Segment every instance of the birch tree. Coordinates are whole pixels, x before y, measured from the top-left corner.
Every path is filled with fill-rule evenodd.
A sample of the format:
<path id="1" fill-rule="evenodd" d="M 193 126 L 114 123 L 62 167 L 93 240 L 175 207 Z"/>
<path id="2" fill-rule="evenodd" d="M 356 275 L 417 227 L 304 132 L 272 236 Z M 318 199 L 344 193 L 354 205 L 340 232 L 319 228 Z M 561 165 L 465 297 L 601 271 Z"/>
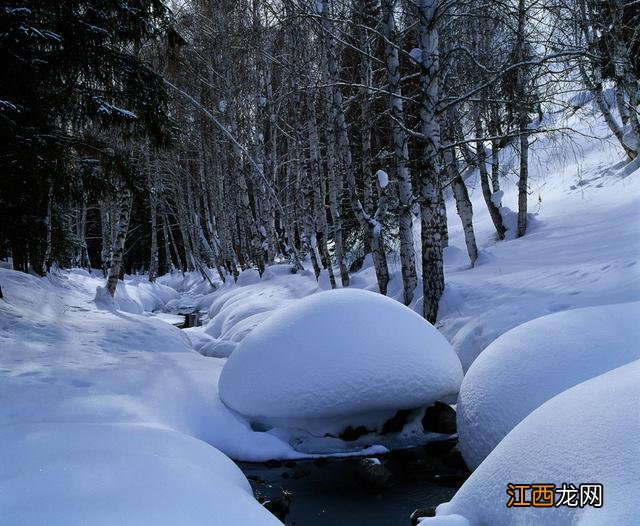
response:
<path id="1" fill-rule="evenodd" d="M 413 241 L 413 216 L 411 210 L 414 196 L 409 168 L 409 160 L 408 139 L 404 123 L 404 113 L 402 93 L 400 85 L 400 67 L 396 29 L 394 14 L 396 0 L 381 0 L 383 23 L 383 31 L 385 39 L 386 66 L 388 80 L 389 102 L 389 110 L 393 141 L 395 168 L 399 201 L 399 209 L 398 213 L 400 256 L 403 281 L 403 300 L 406 305 L 410 304 L 413 298 L 414 290 L 417 285 L 417 279 Z"/>

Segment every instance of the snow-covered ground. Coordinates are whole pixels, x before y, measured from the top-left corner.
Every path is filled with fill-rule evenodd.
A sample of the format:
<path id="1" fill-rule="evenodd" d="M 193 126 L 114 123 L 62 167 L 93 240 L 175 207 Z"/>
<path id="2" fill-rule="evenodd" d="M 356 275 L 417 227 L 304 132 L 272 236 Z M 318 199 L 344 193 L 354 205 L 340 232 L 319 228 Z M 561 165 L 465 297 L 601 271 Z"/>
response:
<path id="1" fill-rule="evenodd" d="M 220 360 L 205 358 L 191 349 L 187 337 L 174 326 L 148 316 L 101 309 L 93 299 L 100 280 L 77 273 L 42 279 L 0 268 L 0 276 L 5 299 L 0 306 L 0 523 L 9 525 L 162 524 L 209 524 L 213 517 L 227 525 L 274 524 L 280 523 L 253 499 L 249 485 L 237 467 L 212 444 L 237 458 L 254 455 L 265 458 L 289 455 L 291 451 L 273 437 L 252 432 L 224 408 L 217 395 L 217 378 L 221 369 Z M 161 287 L 143 286 L 148 292 L 166 293 Z M 133 284 L 127 296 L 137 298 L 135 288 Z"/>
<path id="2" fill-rule="evenodd" d="M 98 289 L 105 281 L 82 271 L 62 272 L 42 279 L 0 268 L 0 282 L 6 299 L 0 301 L 0 524 L 85 524 L 99 524 L 96 513 L 108 524 L 141 524 L 143 512 L 155 524 L 205 524 L 204 516 L 216 517 L 220 525 L 278 523 L 251 498 L 246 481 L 227 459 L 260 460 L 305 456 L 281 434 L 263 429 L 224 406 L 218 393 L 218 380 L 228 357 L 254 329 L 307 296 L 330 288 L 325 273 L 317 283 L 309 270 L 293 275 L 286 264 L 269 268 L 261 279 L 254 270 L 243 273 L 237 283 L 218 283 L 215 291 L 196 273 L 165 275 L 153 286 L 142 277 L 132 277 L 120 285 L 114 304 Z M 637 241 L 640 212 L 640 172 L 637 164 L 622 169 L 619 152 L 608 143 L 581 137 L 576 145 L 562 144 L 540 137 L 532 148 L 530 224 L 526 237 L 497 242 L 474 174 L 469 178 L 480 257 L 475 268 L 470 269 L 455 208 L 449 200 L 450 245 L 445 254 L 446 289 L 437 326 L 456 350 L 465 372 L 484 349 L 505 332 L 530 320 L 569 309 L 640 301 L 640 248 Z M 629 421 L 615 420 L 624 410 L 608 411 L 616 400 L 606 395 L 609 383 L 632 384 L 627 378 L 638 371 L 628 367 L 625 372 L 601 376 L 568 391 L 572 396 L 551 392 L 535 399 L 540 403 L 557 394 L 514 428 L 479 468 L 444 513 L 459 513 L 472 523 L 492 520 L 505 504 L 503 484 L 510 475 L 559 481 L 565 467 L 575 483 L 604 481 L 612 491 L 622 491 L 611 455 L 626 459 L 634 422 L 630 400 L 626 406 Z M 592 419 L 598 433 L 588 440 L 589 424 L 576 423 L 583 436 L 559 436 L 561 451 L 571 451 L 569 439 L 584 440 L 583 454 L 595 454 L 603 464 L 583 459 L 576 470 L 569 470 L 566 459 L 549 458 L 536 472 L 519 463 L 513 472 L 505 471 L 514 454 L 541 425 L 556 435 L 565 417 L 564 400 L 579 418 Z M 206 312 L 204 326 L 181 331 L 171 325 L 177 312 L 193 308 Z M 353 288 L 376 290 L 375 274 L 369 260 L 352 278 Z M 516 208 L 515 176 L 506 171 L 503 183 L 505 207 Z M 390 297 L 400 298 L 401 288 L 397 258 L 391 254 Z M 603 395 L 587 415 L 575 400 L 589 395 L 590 389 Z M 488 480 L 499 481 L 485 499 L 476 503 Z M 260 380 L 273 389 L 282 388 L 266 375 Z M 371 448 L 358 452 L 381 451 L 380 443 L 368 441 Z M 601 523 L 599 516 L 586 512 L 580 517 Z M 508 171 L 511 152 L 507 150 L 502 161 Z M 122 511 L 108 505 L 112 499 L 122 503 Z M 504 208 L 505 219 L 512 225 L 514 215 Z M 606 517 L 625 517 L 631 508 Z M 339 330 L 335 325 L 326 327 L 327 334 Z M 566 389 L 576 382 L 556 383 Z M 612 392 L 627 398 L 621 387 Z M 606 369 L 575 379 L 584 380 Z M 554 443 L 541 442 L 544 451 Z M 419 297 L 411 307 L 419 311 Z M 130 500 L 140 490 L 140 501 Z M 362 336 L 362 347 L 371 344 Z M 525 458 L 534 459 L 534 449 Z"/>
<path id="3" fill-rule="evenodd" d="M 474 222 L 481 251 L 476 267 L 469 271 L 459 221 L 449 213 L 451 245 L 446 254 L 447 289 L 442 302 L 439 327 L 453 344 L 466 370 L 478 354 L 500 335 L 512 328 L 532 319 L 555 312 L 581 307 L 637 301 L 640 297 L 640 245 L 638 241 L 640 210 L 640 164 L 636 163 L 634 173 L 615 164 L 620 155 L 607 144 L 581 139 L 581 156 L 576 162 L 565 150 L 553 151 L 554 146 L 543 140 L 534 155 L 535 162 L 532 168 L 529 206 L 532 216 L 526 237 L 495 243 L 488 213 L 481 200 L 479 186 L 474 194 Z M 504 205 L 516 210 L 515 181 L 502 183 L 505 190 Z"/>
<path id="4" fill-rule="evenodd" d="M 89 525 L 195 525 L 218 524 L 242 526 L 249 525 L 275 526 L 281 523 L 258 504 L 246 479 L 237 466 L 216 449 L 190 436 L 162 427 L 140 424 L 36 423 L 0 427 L 0 522 L 9 526 L 36 525 L 84 526 Z"/>

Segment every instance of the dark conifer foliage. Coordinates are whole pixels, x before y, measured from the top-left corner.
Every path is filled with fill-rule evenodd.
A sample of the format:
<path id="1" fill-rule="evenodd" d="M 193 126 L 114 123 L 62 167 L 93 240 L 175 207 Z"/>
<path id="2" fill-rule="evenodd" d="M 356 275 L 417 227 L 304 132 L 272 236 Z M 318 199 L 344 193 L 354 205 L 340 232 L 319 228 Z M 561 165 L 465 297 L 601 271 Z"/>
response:
<path id="1" fill-rule="evenodd" d="M 106 0 L 15 0 L 6 2 L 0 10 L 0 170 L 0 238 L 5 243 L 0 252 L 10 251 L 16 269 L 42 271 L 53 260 L 65 261 L 65 252 L 75 240 L 67 238 L 52 245 L 58 253 L 47 253 L 47 238 L 64 236 L 70 230 L 57 224 L 64 220 L 64 213 L 53 214 L 51 210 L 64 211 L 65 203 L 76 202 L 107 193 L 116 188 L 115 181 L 125 178 L 136 168 L 129 155 L 132 141 L 148 137 L 154 144 L 164 144 L 168 138 L 167 100 L 162 81 L 141 59 L 140 52 L 144 44 L 164 30 L 167 12 L 161 0 L 129 0 L 125 2 Z"/>

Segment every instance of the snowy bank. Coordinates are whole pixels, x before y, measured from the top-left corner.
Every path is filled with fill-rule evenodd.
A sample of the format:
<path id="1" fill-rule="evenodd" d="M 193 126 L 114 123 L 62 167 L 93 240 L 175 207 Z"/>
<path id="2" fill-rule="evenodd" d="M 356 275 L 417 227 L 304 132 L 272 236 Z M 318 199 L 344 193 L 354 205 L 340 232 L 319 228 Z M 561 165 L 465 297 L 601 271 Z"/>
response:
<path id="1" fill-rule="evenodd" d="M 457 408 L 458 431 L 461 451 L 468 466 L 475 469 L 508 432 L 535 409 L 557 394 L 581 382 L 640 358 L 640 302 L 570 310 L 542 317 L 512 329 L 493 342 L 473 363 L 462 382 Z"/>
<path id="2" fill-rule="evenodd" d="M 4 297 L 0 305 L 0 525 L 45 524 L 59 526 L 73 524 L 210 524 L 217 517 L 225 518 L 224 524 L 279 524 L 252 498 L 243 475 L 214 446 L 235 458 L 254 460 L 294 456 L 296 451 L 276 437 L 252 431 L 247 423 L 232 415 L 217 396 L 217 382 L 222 366 L 219 360 L 205 358 L 191 349 L 183 332 L 153 317 L 96 307 L 94 290 L 103 281 L 77 272 L 41 278 L 0 268 Z"/>
<path id="3" fill-rule="evenodd" d="M 237 466 L 216 449 L 196 439 L 168 429 L 136 424 L 29 424 L 0 428 L 0 523 L 13 526 L 86 526 L 105 526 L 178 525 L 201 526 L 216 524 L 227 526 L 265 525 L 274 526 L 282 524 L 255 500 L 248 482 Z"/>
<path id="4" fill-rule="evenodd" d="M 577 385 L 546 402 L 527 417 L 509 433 L 463 485 L 451 501 L 437 507 L 437 517 L 423 520 L 422 526 L 451 525 L 448 515 L 455 514 L 465 517 L 471 525 L 489 524 L 499 526 L 538 524 L 553 525 L 633 525 L 640 521 L 640 486 L 637 481 L 640 467 L 640 361 L 636 361 Z M 553 484 L 559 488 L 564 483 L 576 485 L 598 483 L 603 485 L 603 507 L 506 507 L 509 497 L 506 492 L 508 484 Z"/>
<path id="5" fill-rule="evenodd" d="M 425 407 L 438 400 L 455 398 L 462 378 L 462 370 L 459 360 L 444 337 L 431 325 L 410 309 L 396 301 L 372 292 L 350 289 L 340 289 L 316 294 L 296 302 L 269 317 L 243 339 L 226 364 L 220 378 L 220 394 L 224 403 L 256 424 L 288 428 L 303 428 L 315 434 L 338 432 L 348 426 L 377 427 L 398 410 Z"/>

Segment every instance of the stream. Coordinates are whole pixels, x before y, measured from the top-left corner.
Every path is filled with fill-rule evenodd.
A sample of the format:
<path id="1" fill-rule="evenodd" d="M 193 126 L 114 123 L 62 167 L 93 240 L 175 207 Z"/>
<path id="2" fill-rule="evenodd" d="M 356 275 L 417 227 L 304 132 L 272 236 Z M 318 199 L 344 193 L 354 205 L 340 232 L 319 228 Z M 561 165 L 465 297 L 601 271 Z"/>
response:
<path id="1" fill-rule="evenodd" d="M 271 501 L 265 505 L 289 526 L 344 526 L 348 525 L 387 526 L 410 526 L 410 515 L 418 508 L 433 507 L 451 499 L 468 474 L 455 445 L 455 441 L 445 441 L 397 451 L 375 457 L 373 461 L 356 457 L 340 458 L 326 458 L 298 461 L 272 461 L 265 463 L 238 463 L 250 482 L 256 497 L 260 502 Z M 363 471 L 363 466 L 379 463 L 390 476 L 390 481 L 383 488 L 371 481 Z M 283 498 L 283 490 L 291 496 Z"/>
<path id="2" fill-rule="evenodd" d="M 237 462 L 252 486 L 255 497 L 287 526 L 360 526 L 410 526 L 412 513 L 419 508 L 434 508 L 439 504 L 450 500 L 469 474 L 457 447 L 456 434 L 450 438 L 371 457 L 329 457 L 291 461 L 274 460 L 262 463 Z M 183 328 L 200 325 L 203 317 L 190 320 L 186 311 L 179 314 L 162 314 L 163 321 Z"/>

